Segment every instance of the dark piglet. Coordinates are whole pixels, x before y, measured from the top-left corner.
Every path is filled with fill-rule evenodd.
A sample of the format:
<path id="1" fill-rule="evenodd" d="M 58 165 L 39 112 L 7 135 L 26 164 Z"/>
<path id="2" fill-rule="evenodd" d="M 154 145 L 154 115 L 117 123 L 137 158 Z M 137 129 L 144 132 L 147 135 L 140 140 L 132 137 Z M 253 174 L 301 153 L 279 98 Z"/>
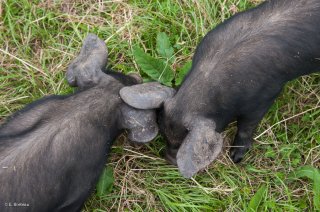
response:
<path id="1" fill-rule="evenodd" d="M 183 176 L 190 177 L 211 163 L 221 151 L 223 141 L 221 133 L 231 121 L 236 119 L 238 128 L 231 152 L 231 157 L 234 162 L 239 162 L 251 145 L 255 129 L 286 83 L 300 76 L 319 71 L 320 65 L 320 0 L 268 0 L 255 8 L 238 14 L 221 24 L 205 36 L 197 48 L 193 60 L 192 68 L 175 95 L 173 95 L 174 91 L 157 84 L 158 89 L 154 92 L 155 83 L 151 84 L 136 85 L 121 89 L 120 94 L 124 101 L 135 108 L 151 109 L 160 107 L 160 130 L 167 140 L 167 158 L 172 164 L 177 164 Z"/>
<path id="2" fill-rule="evenodd" d="M 70 65 L 67 74 L 68 83 L 81 89 L 74 94 L 65 96 L 51 96 L 37 101 L 12 115 L 0 129 L 0 211 L 79 211 L 92 190 L 103 168 L 113 141 L 124 129 L 128 130 L 129 139 L 138 142 L 146 142 L 151 140 L 156 136 L 158 129 L 155 118 L 155 112 L 151 110 L 139 110 L 128 106 L 119 98 L 119 91 L 122 87 L 136 84 L 139 80 L 135 77 L 127 76 L 110 71 L 102 72 L 107 63 L 107 50 L 104 42 L 91 33 L 85 40 L 79 56 Z M 20 204 L 14 208 L 14 204 Z"/>

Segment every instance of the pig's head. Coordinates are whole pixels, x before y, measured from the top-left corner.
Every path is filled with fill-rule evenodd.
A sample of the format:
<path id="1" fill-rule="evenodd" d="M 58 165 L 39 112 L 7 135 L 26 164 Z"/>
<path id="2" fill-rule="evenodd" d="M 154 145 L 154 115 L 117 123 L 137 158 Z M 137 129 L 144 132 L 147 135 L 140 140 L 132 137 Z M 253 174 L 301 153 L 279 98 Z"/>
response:
<path id="1" fill-rule="evenodd" d="M 104 41 L 100 39 L 94 34 L 89 34 L 85 39 L 79 55 L 72 62 L 69 66 L 66 76 L 69 85 L 77 87 L 81 90 L 84 90 L 94 88 L 104 89 L 109 101 L 105 105 L 115 105 L 112 110 L 110 116 L 118 117 L 116 121 L 118 128 L 127 130 L 129 139 L 132 141 L 142 143 L 148 142 L 155 138 L 158 132 L 158 126 L 156 120 L 156 114 L 154 110 L 149 109 L 138 109 L 130 106 L 123 102 L 119 96 L 120 89 L 126 86 L 132 86 L 141 83 L 142 79 L 136 74 L 132 74 L 126 75 L 106 69 L 108 52 Z"/>
<path id="2" fill-rule="evenodd" d="M 158 120 L 160 131 L 167 141 L 166 158 L 171 164 L 177 165 L 181 174 L 185 177 L 189 178 L 212 162 L 218 156 L 222 149 L 223 143 L 223 138 L 220 133 L 216 132 L 216 125 L 214 121 L 204 117 L 198 113 L 188 110 L 188 101 L 185 102 L 185 98 L 174 90 L 173 88 L 166 87 L 158 83 L 152 82 L 153 83 L 148 83 L 130 86 L 120 89 L 120 97 L 129 105 L 135 108 L 144 109 L 158 109 Z M 179 106 L 183 105 L 183 108 L 179 108 Z"/>

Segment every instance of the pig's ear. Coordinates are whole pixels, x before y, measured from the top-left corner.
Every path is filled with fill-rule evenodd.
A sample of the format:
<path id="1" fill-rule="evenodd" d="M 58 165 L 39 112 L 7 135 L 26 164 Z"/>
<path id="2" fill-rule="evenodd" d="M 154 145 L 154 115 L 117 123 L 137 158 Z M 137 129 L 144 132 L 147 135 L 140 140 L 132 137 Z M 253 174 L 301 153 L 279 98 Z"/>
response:
<path id="1" fill-rule="evenodd" d="M 108 56 L 107 48 L 103 40 L 99 39 L 96 35 L 92 34 L 88 34 L 88 35 L 83 42 L 83 45 L 79 54 L 71 63 L 68 68 L 66 75 L 66 78 L 70 86 L 79 87 L 81 88 L 88 87 L 95 85 L 100 81 L 101 77 L 106 76 L 102 71 L 107 64 L 107 54 Z"/>
<path id="2" fill-rule="evenodd" d="M 158 126 L 156 120 L 156 114 L 154 110 L 142 110 L 133 108 L 125 104 L 121 107 L 121 119 L 120 124 L 122 129 L 126 129 L 128 132 L 128 136 L 130 140 L 136 142 L 141 143 L 145 143 L 150 141 L 156 137 L 158 133 Z"/>
<path id="3" fill-rule="evenodd" d="M 209 165 L 212 161 L 216 159 L 222 149 L 223 143 L 223 138 L 221 134 L 215 131 L 215 124 L 213 121 L 206 119 L 194 119 L 191 124 L 189 128 L 190 130 L 179 149 L 177 155 L 177 164 L 180 172 L 185 178 L 190 178 L 200 170 L 204 168 Z"/>
<path id="4" fill-rule="evenodd" d="M 120 95 L 123 101 L 127 103 L 129 105 L 135 108 L 140 109 L 151 109 L 160 108 L 164 102 L 168 99 L 173 97 L 176 91 L 172 88 L 164 86 L 157 82 L 150 82 L 152 83 L 147 83 L 141 84 L 125 87 L 120 90 Z"/>

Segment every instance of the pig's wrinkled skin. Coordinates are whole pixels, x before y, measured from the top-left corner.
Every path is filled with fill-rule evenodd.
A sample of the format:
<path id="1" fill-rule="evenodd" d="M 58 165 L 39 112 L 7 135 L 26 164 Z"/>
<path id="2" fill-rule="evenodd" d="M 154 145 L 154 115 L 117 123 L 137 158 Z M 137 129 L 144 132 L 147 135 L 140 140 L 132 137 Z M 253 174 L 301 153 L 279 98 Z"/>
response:
<path id="1" fill-rule="evenodd" d="M 126 105 L 119 97 L 119 91 L 122 87 L 136 84 L 138 80 L 132 77 L 109 71 L 105 73 L 101 71 L 107 65 L 107 50 L 104 42 L 91 33 L 86 39 L 79 55 L 68 68 L 67 79 L 70 85 L 79 87 L 79 91 L 74 94 L 66 96 L 51 96 L 34 102 L 12 115 L 0 129 L 0 211 L 79 211 L 90 194 L 104 166 L 112 143 L 124 129 L 128 130 L 129 138 L 134 141 L 141 142 L 151 141 L 157 134 L 158 130 L 154 110 L 139 110 Z M 12 207 L 15 203 L 25 205 Z"/>
<path id="2" fill-rule="evenodd" d="M 160 130 L 167 141 L 167 158 L 172 164 L 177 164 L 183 176 L 190 177 L 211 163 L 221 151 L 223 139 L 220 134 L 232 120 L 237 119 L 238 130 L 230 152 L 233 162 L 239 162 L 250 147 L 253 139 L 253 134 L 257 126 L 287 82 L 300 76 L 319 71 L 320 67 L 320 0 L 268 0 L 255 8 L 238 14 L 221 24 L 205 36 L 197 48 L 193 60 L 192 68 L 175 95 L 165 95 L 158 90 L 164 90 L 169 88 L 158 89 L 161 85 L 157 85 L 158 91 L 152 91 L 154 84 L 143 84 L 124 88 L 119 92 L 124 101 L 135 108 L 153 109 L 161 107 L 159 120 Z M 148 102 L 157 103 L 146 105 L 145 98 L 149 98 Z M 131 99 L 135 99 L 134 103 Z"/>

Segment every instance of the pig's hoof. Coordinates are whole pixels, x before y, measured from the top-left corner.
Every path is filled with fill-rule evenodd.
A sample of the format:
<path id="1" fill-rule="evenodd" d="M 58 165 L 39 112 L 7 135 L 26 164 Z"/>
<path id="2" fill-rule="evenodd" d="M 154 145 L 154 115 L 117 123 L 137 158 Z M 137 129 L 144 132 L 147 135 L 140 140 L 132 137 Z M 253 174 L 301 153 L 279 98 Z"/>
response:
<path id="1" fill-rule="evenodd" d="M 239 147 L 232 147 L 230 151 L 230 156 L 232 160 L 235 163 L 237 163 L 241 162 L 246 152 L 247 151 L 243 148 Z"/>

